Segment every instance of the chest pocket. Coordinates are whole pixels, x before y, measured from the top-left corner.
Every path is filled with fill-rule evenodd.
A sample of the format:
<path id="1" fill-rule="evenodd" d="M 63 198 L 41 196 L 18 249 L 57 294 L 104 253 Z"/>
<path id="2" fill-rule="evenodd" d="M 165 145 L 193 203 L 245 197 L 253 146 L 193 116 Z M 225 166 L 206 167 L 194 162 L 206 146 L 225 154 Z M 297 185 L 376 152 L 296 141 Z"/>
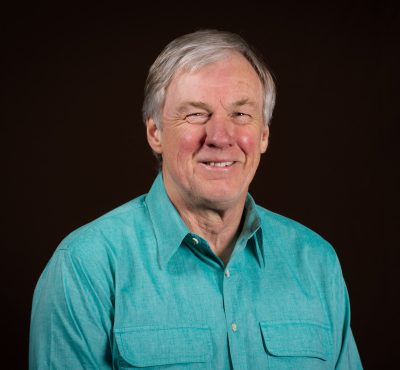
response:
<path id="1" fill-rule="evenodd" d="M 189 367 L 195 369 L 209 369 L 207 363 L 211 361 L 212 350 L 211 334 L 209 328 L 205 326 L 173 327 L 145 326 L 147 327 L 135 327 L 119 329 L 114 330 L 115 338 L 120 356 L 119 364 L 121 369 L 130 368 L 162 368 L 167 365 L 169 369 L 184 369 Z"/>
<path id="2" fill-rule="evenodd" d="M 332 364 L 330 360 L 330 332 L 329 328 L 319 324 L 307 322 L 261 322 L 260 324 L 264 345 L 268 360 L 269 368 L 274 370 L 293 369 L 299 370 L 302 369 L 312 370 L 321 369 L 332 369 Z"/>

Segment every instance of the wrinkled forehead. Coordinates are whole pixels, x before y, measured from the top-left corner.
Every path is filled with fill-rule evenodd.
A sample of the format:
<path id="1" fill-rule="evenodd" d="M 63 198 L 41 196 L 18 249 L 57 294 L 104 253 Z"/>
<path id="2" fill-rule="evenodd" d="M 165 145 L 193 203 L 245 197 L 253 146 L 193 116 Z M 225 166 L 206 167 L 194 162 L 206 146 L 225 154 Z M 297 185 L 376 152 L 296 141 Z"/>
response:
<path id="1" fill-rule="evenodd" d="M 170 86 L 172 82 L 177 80 L 184 75 L 193 74 L 216 64 L 221 62 L 228 61 L 228 59 L 239 61 L 238 68 L 232 71 L 232 74 L 240 74 L 241 67 L 245 66 L 245 67 L 251 74 L 255 76 L 261 85 L 263 91 L 264 93 L 264 85 L 263 81 L 258 72 L 246 57 L 241 53 L 237 51 L 229 50 L 220 50 L 219 52 L 201 59 L 192 59 L 189 61 L 182 60 L 179 67 L 171 77 L 166 87 L 166 92 L 168 91 L 168 87 Z"/>
<path id="2" fill-rule="evenodd" d="M 195 70 L 182 69 L 174 78 L 169 85 L 165 99 L 162 112 L 169 115 L 188 110 L 194 107 L 206 109 L 210 111 L 221 105 L 227 110 L 236 109 L 239 107 L 246 107 L 251 108 L 255 115 L 262 114 L 263 104 L 263 89 L 259 76 L 247 60 L 239 54 L 235 55 L 230 54 L 230 58 L 222 59 L 202 66 Z"/>

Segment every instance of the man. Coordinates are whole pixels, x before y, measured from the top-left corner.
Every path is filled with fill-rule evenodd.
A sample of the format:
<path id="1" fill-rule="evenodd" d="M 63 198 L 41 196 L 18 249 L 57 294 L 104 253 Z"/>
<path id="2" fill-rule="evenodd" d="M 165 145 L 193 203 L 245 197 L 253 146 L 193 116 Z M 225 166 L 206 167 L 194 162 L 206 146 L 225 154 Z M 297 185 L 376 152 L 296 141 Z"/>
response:
<path id="1" fill-rule="evenodd" d="M 349 301 L 338 260 L 331 246 L 319 236 L 299 224 L 256 205 L 248 190 L 260 160 L 268 145 L 269 126 L 275 99 L 274 83 L 268 69 L 239 36 L 221 31 L 205 30 L 183 36 L 173 41 L 164 49 L 151 68 L 147 79 L 143 112 L 150 146 L 161 162 L 161 171 L 148 194 L 135 199 L 72 233 L 61 243 L 42 275 L 35 291 L 32 313 L 30 359 L 30 369 L 126 369 L 130 368 L 169 369 L 358 369 L 362 368 L 350 327 Z"/>

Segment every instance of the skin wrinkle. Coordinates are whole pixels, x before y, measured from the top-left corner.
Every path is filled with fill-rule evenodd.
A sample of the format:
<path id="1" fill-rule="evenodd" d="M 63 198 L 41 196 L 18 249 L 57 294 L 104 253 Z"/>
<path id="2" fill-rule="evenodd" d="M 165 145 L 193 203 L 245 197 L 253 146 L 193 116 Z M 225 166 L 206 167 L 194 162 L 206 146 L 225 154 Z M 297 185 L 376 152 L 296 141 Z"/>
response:
<path id="1" fill-rule="evenodd" d="M 238 53 L 233 53 L 228 57 L 192 72 L 178 72 L 169 85 L 163 110 L 163 130 L 158 129 L 153 119 L 147 121 L 147 129 L 149 144 L 155 152 L 162 155 L 163 159 L 162 171 L 166 189 L 171 200 L 189 229 L 206 239 L 215 253 L 227 259 L 234 244 L 241 220 L 249 185 L 259 164 L 260 156 L 266 150 L 268 143 L 268 130 L 263 121 L 263 87 L 257 73 L 244 57 Z M 211 162 L 234 162 L 229 167 L 216 167 L 207 165 Z M 188 115 L 197 113 L 201 115 L 194 118 Z M 202 118 L 201 112 L 207 116 Z"/>
<path id="2" fill-rule="evenodd" d="M 197 113 L 203 113 L 208 114 L 210 118 L 213 113 L 213 109 L 206 102 L 200 101 L 189 101 L 181 104 L 177 109 L 176 115 L 171 117 L 165 117 L 165 119 L 170 120 L 177 119 L 186 120 L 188 114 Z M 258 108 L 257 104 L 248 98 L 244 98 L 240 100 L 231 104 L 231 107 L 226 108 L 220 99 L 220 103 L 224 108 L 227 112 L 233 111 L 239 108 L 245 108 L 245 110 L 247 106 L 252 110 L 243 112 L 234 112 L 237 113 L 244 113 L 250 117 L 248 118 L 254 119 L 253 115 Z M 192 112 L 189 108 L 197 108 L 206 112 Z"/>

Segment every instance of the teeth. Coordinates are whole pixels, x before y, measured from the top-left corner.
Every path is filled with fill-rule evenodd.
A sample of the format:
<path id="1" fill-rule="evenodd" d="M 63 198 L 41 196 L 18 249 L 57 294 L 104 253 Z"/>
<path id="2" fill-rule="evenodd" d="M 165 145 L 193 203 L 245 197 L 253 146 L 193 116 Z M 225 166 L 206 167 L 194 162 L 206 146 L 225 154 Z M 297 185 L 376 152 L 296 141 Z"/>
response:
<path id="1" fill-rule="evenodd" d="M 235 162 L 231 161 L 229 162 L 208 162 L 206 163 L 210 166 L 223 167 L 230 166 Z"/>

